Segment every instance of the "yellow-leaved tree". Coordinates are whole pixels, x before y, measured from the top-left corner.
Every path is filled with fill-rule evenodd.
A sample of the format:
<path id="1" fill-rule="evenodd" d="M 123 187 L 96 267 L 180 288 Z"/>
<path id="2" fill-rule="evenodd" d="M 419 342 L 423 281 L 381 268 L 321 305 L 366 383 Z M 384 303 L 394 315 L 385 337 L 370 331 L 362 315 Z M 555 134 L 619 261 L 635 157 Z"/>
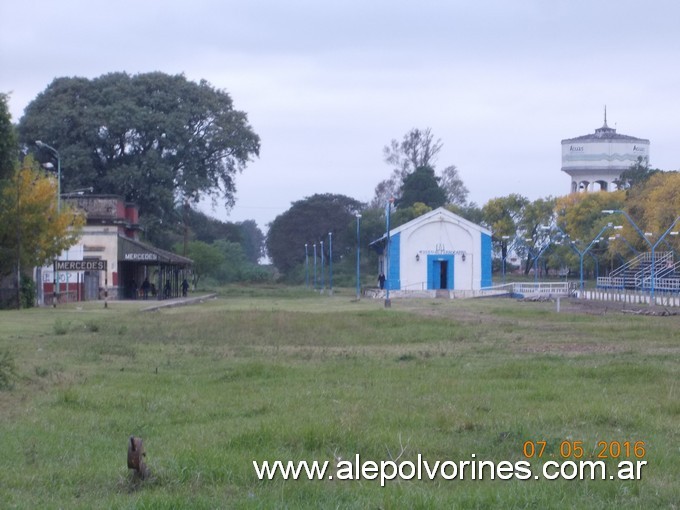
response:
<path id="1" fill-rule="evenodd" d="M 9 178 L 0 182 L 0 277 L 11 275 L 16 276 L 17 306 L 21 306 L 21 276 L 23 272 L 29 272 L 33 267 L 43 265 L 77 242 L 80 228 L 84 223 L 84 217 L 66 203 L 58 204 L 56 179 L 43 171 L 31 157 L 26 157 L 23 162 Z"/>
<path id="2" fill-rule="evenodd" d="M 635 188 L 629 190 L 626 203 L 629 214 L 639 222 L 640 227 L 657 235 L 663 233 L 680 215 L 680 172 L 658 172 L 648 178 L 646 182 Z"/>

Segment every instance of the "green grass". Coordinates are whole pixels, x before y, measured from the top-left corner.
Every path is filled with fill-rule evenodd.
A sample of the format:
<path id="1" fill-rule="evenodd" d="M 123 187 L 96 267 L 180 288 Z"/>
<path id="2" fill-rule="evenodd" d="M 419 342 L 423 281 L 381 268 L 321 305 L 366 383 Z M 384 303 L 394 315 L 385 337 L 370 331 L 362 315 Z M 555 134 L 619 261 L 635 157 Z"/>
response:
<path id="1" fill-rule="evenodd" d="M 10 389 L 0 391 L 0 500 L 6 508 L 677 508 L 680 504 L 678 483 L 680 431 L 680 317 L 633 316 L 610 311 L 604 315 L 576 312 L 563 302 L 563 313 L 556 314 L 552 303 L 522 303 L 509 300 L 395 300 L 387 311 L 381 301 L 354 301 L 352 289 L 338 290 L 332 298 L 282 286 L 222 288 L 220 298 L 201 305 L 140 313 L 141 303 L 89 303 L 61 308 L 0 313 L 0 352 L 9 353 L 16 372 Z M 522 446 L 527 440 L 548 442 L 544 459 L 559 459 L 561 441 L 582 441 L 588 458 L 598 451 L 597 441 L 645 441 L 647 464 L 641 481 L 515 480 L 393 481 L 381 488 L 378 481 L 257 481 L 252 461 L 353 459 L 357 453 L 364 460 L 415 460 L 418 454 L 428 461 L 448 460 L 522 461 Z M 144 439 L 152 478 L 143 482 L 129 478 L 126 463 L 126 442 L 131 433 Z"/>

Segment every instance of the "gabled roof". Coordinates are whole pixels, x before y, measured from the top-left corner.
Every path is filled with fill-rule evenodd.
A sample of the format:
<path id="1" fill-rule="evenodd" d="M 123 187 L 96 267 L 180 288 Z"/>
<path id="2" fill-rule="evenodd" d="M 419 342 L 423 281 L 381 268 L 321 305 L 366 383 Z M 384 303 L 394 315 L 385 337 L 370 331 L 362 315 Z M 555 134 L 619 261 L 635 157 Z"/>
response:
<path id="1" fill-rule="evenodd" d="M 390 230 L 390 236 L 412 229 L 417 228 L 422 225 L 438 220 L 446 221 L 452 223 L 463 226 L 468 229 L 475 230 L 490 236 L 492 232 L 486 228 L 472 222 L 448 210 L 443 207 L 439 207 L 412 220 L 400 226 Z M 386 239 L 387 235 L 385 234 L 369 244 L 372 245 Z"/>

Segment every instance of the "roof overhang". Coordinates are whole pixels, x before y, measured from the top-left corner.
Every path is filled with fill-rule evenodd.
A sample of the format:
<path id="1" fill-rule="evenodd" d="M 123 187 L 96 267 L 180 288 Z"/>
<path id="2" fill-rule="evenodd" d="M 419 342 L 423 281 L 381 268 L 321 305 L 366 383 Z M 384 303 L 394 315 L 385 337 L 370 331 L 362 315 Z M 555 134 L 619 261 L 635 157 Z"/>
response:
<path id="1" fill-rule="evenodd" d="M 140 263 L 148 265 L 157 265 L 161 264 L 165 265 L 186 266 L 191 266 L 194 262 L 190 259 L 156 247 L 119 235 L 118 250 L 118 257 L 119 261 Z"/>

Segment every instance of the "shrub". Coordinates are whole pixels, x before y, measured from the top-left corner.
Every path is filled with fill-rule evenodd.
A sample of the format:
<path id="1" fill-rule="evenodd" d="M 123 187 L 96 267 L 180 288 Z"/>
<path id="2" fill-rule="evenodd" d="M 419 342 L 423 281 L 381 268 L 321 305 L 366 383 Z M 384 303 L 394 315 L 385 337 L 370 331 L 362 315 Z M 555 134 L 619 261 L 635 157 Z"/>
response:
<path id="1" fill-rule="evenodd" d="M 14 358 L 8 350 L 2 350 L 0 353 L 0 390 L 11 389 L 13 386 L 16 375 L 16 370 Z"/>
<path id="2" fill-rule="evenodd" d="M 21 305 L 22 308 L 31 308 L 35 306 L 36 286 L 34 280 L 30 277 L 22 276 L 21 281 L 21 287 L 20 291 Z"/>

